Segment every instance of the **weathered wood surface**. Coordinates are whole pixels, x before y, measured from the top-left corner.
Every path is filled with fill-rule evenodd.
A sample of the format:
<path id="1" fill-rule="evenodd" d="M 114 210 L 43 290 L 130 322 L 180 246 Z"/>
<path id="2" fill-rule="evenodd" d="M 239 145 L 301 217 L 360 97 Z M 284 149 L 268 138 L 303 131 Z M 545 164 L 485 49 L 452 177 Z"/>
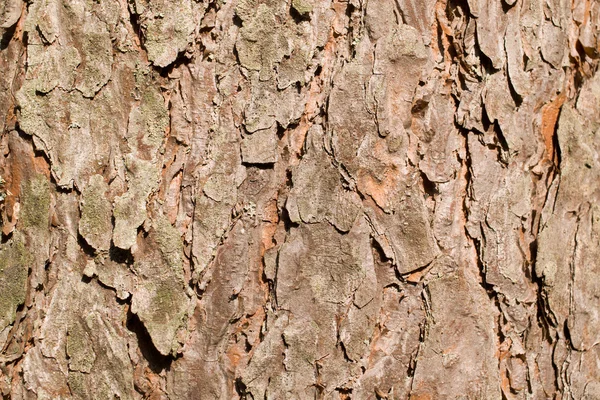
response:
<path id="1" fill-rule="evenodd" d="M 0 186 L 2 234 L 0 249 L 0 392 L 10 399 L 584 399 L 600 399 L 600 72 L 600 3 L 592 0 L 34 0 L 4 0 L 0 5 Z"/>

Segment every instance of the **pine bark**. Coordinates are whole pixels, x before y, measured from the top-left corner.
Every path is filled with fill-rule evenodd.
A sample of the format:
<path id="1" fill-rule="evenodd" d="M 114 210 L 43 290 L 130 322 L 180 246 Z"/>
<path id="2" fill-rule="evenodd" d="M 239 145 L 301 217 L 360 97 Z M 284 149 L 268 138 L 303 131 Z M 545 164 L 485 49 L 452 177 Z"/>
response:
<path id="1" fill-rule="evenodd" d="M 0 392 L 10 399 L 600 399 L 600 73 L 600 3 L 595 0 L 23 0 L 5 0 L 0 5 L 0 204 L 2 231 L 0 259 Z"/>

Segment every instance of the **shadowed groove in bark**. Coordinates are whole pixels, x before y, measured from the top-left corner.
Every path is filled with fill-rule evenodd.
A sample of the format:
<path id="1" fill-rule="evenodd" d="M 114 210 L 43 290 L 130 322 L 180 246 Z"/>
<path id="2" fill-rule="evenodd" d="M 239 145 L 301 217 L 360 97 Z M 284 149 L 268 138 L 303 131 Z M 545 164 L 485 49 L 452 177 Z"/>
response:
<path id="1" fill-rule="evenodd" d="M 149 367 L 153 372 L 158 374 L 164 371 L 168 371 L 173 361 L 172 357 L 163 355 L 156 349 L 146 328 L 140 320 L 138 316 L 128 311 L 127 315 L 126 324 L 127 329 L 134 333 L 143 356 L 148 362 Z"/>

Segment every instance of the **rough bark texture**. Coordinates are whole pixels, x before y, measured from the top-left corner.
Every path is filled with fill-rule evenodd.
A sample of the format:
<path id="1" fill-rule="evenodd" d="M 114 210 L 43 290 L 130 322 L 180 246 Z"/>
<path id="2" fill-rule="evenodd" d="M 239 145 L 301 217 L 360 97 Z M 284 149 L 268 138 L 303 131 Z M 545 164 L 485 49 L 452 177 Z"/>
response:
<path id="1" fill-rule="evenodd" d="M 600 73 L 596 73 L 600 46 L 600 3 L 594 0 L 34 0 L 3 0 L 0 4 L 0 154 L 2 243 L 0 247 L 0 391 L 10 399 L 502 399 L 600 399 Z"/>

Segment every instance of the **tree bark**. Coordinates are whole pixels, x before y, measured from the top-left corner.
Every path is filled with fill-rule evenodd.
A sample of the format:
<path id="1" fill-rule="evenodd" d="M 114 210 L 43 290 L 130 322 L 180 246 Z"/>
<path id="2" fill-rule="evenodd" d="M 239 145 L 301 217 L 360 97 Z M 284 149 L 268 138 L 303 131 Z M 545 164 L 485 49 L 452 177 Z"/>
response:
<path id="1" fill-rule="evenodd" d="M 600 2 L 587 0 L 32 0 L 5 0 L 0 6 L 0 200 L 2 232 L 0 251 L 0 390 L 9 399 L 594 399 L 600 397 L 600 74 L 596 72 L 600 48 Z"/>

